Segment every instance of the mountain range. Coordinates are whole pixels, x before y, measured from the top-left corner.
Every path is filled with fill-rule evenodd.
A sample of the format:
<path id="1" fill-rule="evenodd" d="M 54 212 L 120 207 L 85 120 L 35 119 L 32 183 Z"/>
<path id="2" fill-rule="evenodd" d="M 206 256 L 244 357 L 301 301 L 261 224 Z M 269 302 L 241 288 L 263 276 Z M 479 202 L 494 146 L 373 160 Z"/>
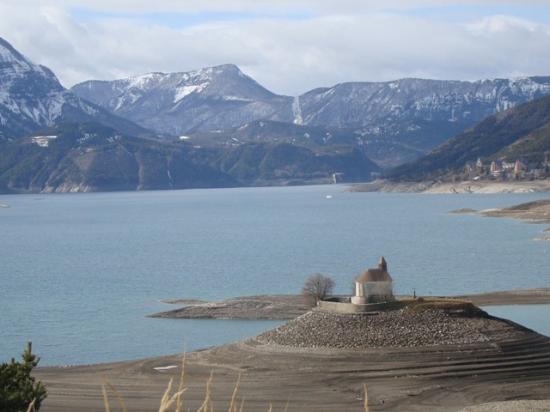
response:
<path id="1" fill-rule="evenodd" d="M 463 166 L 464 162 L 479 156 L 527 156 L 546 146 L 548 126 L 545 115 L 550 109 L 545 103 L 550 92 L 550 77 L 485 80 L 477 82 L 411 79 L 382 82 L 343 83 L 329 88 L 318 88 L 297 96 L 278 95 L 266 89 L 234 65 L 229 64 L 180 73 L 154 73 L 112 81 L 86 81 L 66 90 L 50 69 L 33 63 L 4 40 L 0 38 L 0 191 L 7 192 L 124 190 L 318 183 L 331 181 L 336 176 L 346 182 L 368 180 L 385 168 L 398 167 L 386 174 L 397 179 L 431 178 Z"/>
<path id="2" fill-rule="evenodd" d="M 379 168 L 359 149 L 353 146 L 332 145 L 324 147 L 306 147 L 286 141 L 265 140 L 227 147 L 220 145 L 205 147 L 180 139 L 173 139 L 163 130 L 152 131 L 110 110 L 83 98 L 62 86 L 51 70 L 33 63 L 4 40 L 0 40 L 0 192 L 51 192 L 155 189 L 285 184 L 299 184 L 329 181 L 336 171 L 348 181 L 368 180 Z M 236 77 L 228 74 L 239 71 L 234 65 L 215 69 L 206 69 L 192 80 L 197 82 L 205 76 L 215 79 L 209 86 L 225 95 L 223 100 L 211 102 L 207 97 L 205 105 L 219 105 L 221 123 L 232 117 L 231 109 L 239 99 L 251 99 L 249 120 L 268 110 L 268 106 L 257 103 L 263 99 L 274 107 L 275 96 L 242 74 Z M 188 107 L 180 113 L 184 122 L 197 121 L 199 108 Z M 229 98 L 232 89 L 239 90 L 239 94 Z M 188 92 L 181 88 L 179 92 L 182 97 Z M 151 97 L 149 105 L 159 104 Z M 163 76 L 170 87 L 170 79 Z M 204 86 L 206 95 L 210 88 Z"/>
<path id="3" fill-rule="evenodd" d="M 174 73 L 152 73 L 130 78 L 111 81 L 87 81 L 76 85 L 71 89 L 77 95 L 156 132 L 188 137 L 200 141 L 205 132 L 210 134 L 208 144 L 226 144 L 239 127 L 250 128 L 249 124 L 265 120 L 262 135 L 285 133 L 290 136 L 296 133 L 295 125 L 323 128 L 325 134 L 345 136 L 347 141 L 365 148 L 368 156 L 383 167 L 395 166 L 420 157 L 448 139 L 460 133 L 490 115 L 528 101 L 550 94 L 550 77 L 529 77 L 514 79 L 499 79 L 470 82 L 462 81 L 407 79 L 385 82 L 364 82 L 344 83 L 328 88 L 318 88 L 295 97 L 278 95 L 267 90 L 233 65 L 223 65 L 190 72 Z M 259 136 L 250 136 L 253 142 Z"/>

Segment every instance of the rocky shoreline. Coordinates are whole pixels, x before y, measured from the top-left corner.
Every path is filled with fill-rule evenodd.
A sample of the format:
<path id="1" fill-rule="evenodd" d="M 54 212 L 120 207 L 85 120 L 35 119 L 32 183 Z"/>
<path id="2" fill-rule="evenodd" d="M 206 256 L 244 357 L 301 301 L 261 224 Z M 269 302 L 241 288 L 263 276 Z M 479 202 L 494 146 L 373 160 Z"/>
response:
<path id="1" fill-rule="evenodd" d="M 452 211 L 449 213 L 462 214 L 473 214 L 488 217 L 500 217 L 518 219 L 529 223 L 544 224 L 550 224 L 550 199 L 546 199 L 524 203 L 510 207 L 502 208 L 489 209 L 477 211 L 469 208 L 465 208 Z M 543 230 L 544 234 L 535 238 L 535 240 L 550 240 L 550 235 L 546 235 L 550 230 L 550 228 Z"/>
<path id="2" fill-rule="evenodd" d="M 535 223 L 550 223 L 550 199 L 540 200 L 521 204 L 509 207 L 497 209 L 483 210 L 478 213 L 484 216 L 497 217 L 505 217 L 519 219 Z"/>
<path id="3" fill-rule="evenodd" d="M 165 301 L 165 303 L 178 304 L 186 305 L 180 308 L 151 315 L 149 317 L 160 318 L 191 319 L 236 319 L 259 320 L 286 320 L 295 318 L 311 308 L 306 304 L 302 296 L 298 295 L 264 295 L 262 296 L 255 296 L 239 297 L 216 302 L 207 302 L 195 299 L 189 299 Z"/>
<path id="4" fill-rule="evenodd" d="M 183 307 L 150 315 L 151 317 L 160 318 L 185 319 L 221 319 L 266 320 L 288 320 L 293 319 L 307 312 L 310 308 L 304 301 L 301 295 L 265 295 L 257 296 L 238 297 L 216 302 L 207 302 L 195 299 L 184 299 L 165 301 L 165 303 L 185 305 Z M 550 304 L 550 288 L 539 288 L 535 289 L 521 289 L 450 297 L 469 301 L 478 306 L 489 305 L 528 304 Z"/>
<path id="5" fill-rule="evenodd" d="M 545 180 L 529 181 L 511 181 L 507 182 L 499 181 L 466 181 L 453 183 L 449 182 L 426 181 L 418 182 L 394 182 L 387 180 L 378 180 L 371 182 L 352 185 L 347 189 L 351 192 L 376 192 L 399 193 L 416 193 L 439 194 L 455 194 L 476 193 L 483 194 L 506 193 L 519 193 L 550 192 L 550 178 Z"/>

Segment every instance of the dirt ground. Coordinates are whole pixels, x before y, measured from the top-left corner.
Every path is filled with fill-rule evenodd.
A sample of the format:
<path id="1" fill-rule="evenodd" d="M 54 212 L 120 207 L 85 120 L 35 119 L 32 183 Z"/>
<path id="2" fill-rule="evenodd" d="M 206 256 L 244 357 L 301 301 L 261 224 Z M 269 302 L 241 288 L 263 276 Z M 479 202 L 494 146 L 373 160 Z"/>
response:
<path id="1" fill-rule="evenodd" d="M 263 345 L 252 339 L 239 343 L 187 354 L 185 377 L 189 387 L 185 395 L 185 410 L 197 410 L 205 397 L 205 383 L 213 372 L 212 395 L 216 412 L 226 410 L 237 378 L 241 374 L 238 399 L 244 399 L 244 411 L 268 411 L 271 403 L 274 411 L 284 411 L 288 402 L 288 411 L 363 411 L 363 384 L 367 385 L 370 411 L 458 411 L 467 406 L 496 401 L 529 399 L 533 400 L 550 399 L 550 339 L 507 321 L 502 321 L 497 328 L 491 330 L 488 342 L 467 345 L 455 345 L 408 348 L 348 350 L 302 349 L 272 345 Z M 105 377 L 114 385 L 125 400 L 129 412 L 137 412 L 158 410 L 159 402 L 170 378 L 178 379 L 181 372 L 181 355 L 170 356 L 127 362 L 87 366 L 38 368 L 36 376 L 46 384 L 49 394 L 43 408 L 44 412 L 59 411 L 102 411 L 101 379 Z M 117 399 L 112 395 L 113 411 Z"/>

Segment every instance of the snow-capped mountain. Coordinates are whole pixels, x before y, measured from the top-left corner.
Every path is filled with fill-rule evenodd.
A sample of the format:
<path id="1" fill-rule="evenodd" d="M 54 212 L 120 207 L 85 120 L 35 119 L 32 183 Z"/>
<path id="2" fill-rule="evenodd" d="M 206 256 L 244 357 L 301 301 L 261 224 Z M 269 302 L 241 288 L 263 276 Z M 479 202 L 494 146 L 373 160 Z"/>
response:
<path id="1" fill-rule="evenodd" d="M 121 118 L 102 108 L 83 100 L 62 86 L 52 71 L 45 67 L 33 63 L 14 48 L 4 39 L 0 38 L 0 140 L 12 140 L 29 134 L 40 128 L 52 126 L 59 121 L 88 121 L 95 120 L 133 134 L 146 134 L 146 131 L 129 120 Z"/>
<path id="2" fill-rule="evenodd" d="M 350 128 L 361 131 L 364 136 L 385 136 L 412 143 L 416 146 L 428 149 L 488 116 L 550 93 L 550 77 L 532 77 L 528 78 L 483 80 L 474 82 L 415 79 L 404 79 L 388 82 L 358 83 L 343 83 L 330 88 L 315 89 L 299 97 L 301 118 L 304 124 L 335 128 Z"/>
<path id="3" fill-rule="evenodd" d="M 259 119 L 288 120 L 292 119 L 292 98 L 275 95 L 241 72 L 237 66 L 228 64 L 182 73 L 151 73 L 136 77 L 112 81 L 87 81 L 74 86 L 72 90 L 81 97 L 134 121 L 147 128 L 175 135 L 179 135 L 192 131 L 232 128 Z"/>
<path id="4" fill-rule="evenodd" d="M 338 84 L 333 87 L 315 89 L 296 97 L 276 95 L 264 88 L 233 65 L 224 65 L 185 73 L 153 73 L 132 78 L 112 81 L 88 81 L 73 87 L 73 91 L 80 96 L 150 129 L 175 135 L 187 135 L 199 132 L 215 132 L 225 142 L 234 129 L 258 120 L 267 120 L 297 125 L 316 126 L 352 134 L 350 138 L 367 148 L 369 156 L 385 166 L 392 166 L 417 157 L 490 115 L 550 93 L 550 77 L 537 77 L 485 80 L 475 82 L 415 79 L 404 79 L 387 82 L 359 82 Z"/>
<path id="5" fill-rule="evenodd" d="M 304 123 L 336 128 L 349 127 L 355 128 L 368 127 L 389 120 L 410 119 L 437 120 L 451 122 L 469 121 L 482 119 L 496 112 L 508 109 L 520 103 L 550 94 L 550 77 L 525 77 L 527 78 L 482 80 L 473 82 L 418 79 L 408 78 L 389 82 L 357 83 L 343 83 L 330 88 L 315 89 L 300 96 L 301 115 Z"/>

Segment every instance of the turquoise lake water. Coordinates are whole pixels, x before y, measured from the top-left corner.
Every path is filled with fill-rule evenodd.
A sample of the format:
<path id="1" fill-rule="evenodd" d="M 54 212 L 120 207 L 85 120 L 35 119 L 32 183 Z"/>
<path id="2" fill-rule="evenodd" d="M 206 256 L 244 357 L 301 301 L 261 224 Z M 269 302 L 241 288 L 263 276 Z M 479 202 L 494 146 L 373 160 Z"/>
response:
<path id="1" fill-rule="evenodd" d="M 0 210 L 0 360 L 19 355 L 27 340 L 31 340 L 44 365 L 104 362 L 166 354 L 211 346 L 252 336 L 280 322 L 150 319 L 145 315 L 174 307 L 159 303 L 161 299 L 180 298 L 218 299 L 255 294 L 298 293 L 306 276 L 317 271 L 334 277 L 338 293 L 349 293 L 353 277 L 364 268 L 375 265 L 380 255 L 385 255 L 398 293 L 437 294 L 459 294 L 519 288 L 550 286 L 550 242 L 532 240 L 546 227 L 513 220 L 449 214 L 451 210 L 467 207 L 477 209 L 500 207 L 547 197 L 543 194 L 447 195 L 347 193 L 344 186 L 324 186 L 78 194 L 0 196 L 0 202 L 11 206 Z"/>

